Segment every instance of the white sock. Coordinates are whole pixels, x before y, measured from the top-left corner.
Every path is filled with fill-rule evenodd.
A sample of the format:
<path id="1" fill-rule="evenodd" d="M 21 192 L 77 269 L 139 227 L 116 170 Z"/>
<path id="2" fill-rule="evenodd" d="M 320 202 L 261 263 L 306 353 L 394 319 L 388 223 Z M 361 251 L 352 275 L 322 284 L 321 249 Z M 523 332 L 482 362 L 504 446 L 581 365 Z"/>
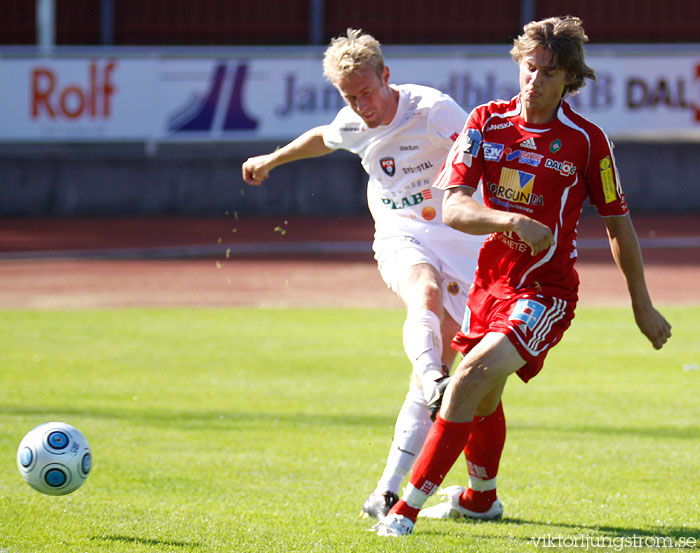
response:
<path id="1" fill-rule="evenodd" d="M 497 477 L 492 478 L 487 480 L 479 478 L 470 474 L 468 477 L 468 487 L 473 490 L 481 492 L 486 491 L 493 490 L 497 488 Z"/>
<path id="2" fill-rule="evenodd" d="M 403 330 L 403 341 L 405 351 L 413 367 L 414 372 L 418 375 L 422 385 L 424 398 L 428 401 L 432 396 L 435 385 L 434 381 L 442 376 L 442 341 L 440 327 L 440 321 L 437 315 L 428 309 L 415 309 L 408 311 Z"/>
<path id="3" fill-rule="evenodd" d="M 400 487 L 404 479 L 410 471 L 422 447 L 428 432 L 432 424 L 422 392 L 416 388 L 410 388 L 396 421 L 394 437 L 383 474 L 377 484 L 376 492 L 392 491 L 398 495 Z"/>

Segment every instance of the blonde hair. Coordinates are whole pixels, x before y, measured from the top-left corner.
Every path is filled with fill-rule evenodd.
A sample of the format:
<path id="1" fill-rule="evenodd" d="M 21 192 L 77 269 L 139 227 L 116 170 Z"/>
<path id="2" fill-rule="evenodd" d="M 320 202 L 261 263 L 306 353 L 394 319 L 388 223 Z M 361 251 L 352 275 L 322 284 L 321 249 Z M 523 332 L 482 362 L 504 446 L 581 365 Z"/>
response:
<path id="1" fill-rule="evenodd" d="M 545 19 L 528 23 L 523 28 L 523 33 L 514 40 L 513 47 L 510 52 L 513 59 L 518 63 L 528 54 L 540 46 L 552 53 L 552 61 L 555 66 L 564 70 L 570 83 L 565 86 L 564 93 L 574 94 L 585 85 L 585 79 L 596 80 L 595 71 L 585 64 L 583 44 L 589 40 L 583 28 L 582 20 L 573 16 L 564 16 Z"/>
<path id="2" fill-rule="evenodd" d="M 363 33 L 361 29 L 348 28 L 345 36 L 340 36 L 333 39 L 325 52 L 323 60 L 323 74 L 334 85 L 345 79 L 355 71 L 367 68 L 373 69 L 381 79 L 384 68 L 384 61 L 379 42 L 371 35 Z"/>

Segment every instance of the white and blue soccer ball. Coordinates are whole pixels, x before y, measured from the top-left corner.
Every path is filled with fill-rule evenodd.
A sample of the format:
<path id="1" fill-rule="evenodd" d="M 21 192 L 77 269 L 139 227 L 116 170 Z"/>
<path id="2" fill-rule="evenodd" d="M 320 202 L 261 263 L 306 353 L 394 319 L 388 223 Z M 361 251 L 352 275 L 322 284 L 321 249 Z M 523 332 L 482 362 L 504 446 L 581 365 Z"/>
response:
<path id="1" fill-rule="evenodd" d="M 84 483 L 90 472 L 92 461 L 90 446 L 82 433 L 74 427 L 63 422 L 49 422 L 36 427 L 26 434 L 20 443 L 17 455 L 17 464 L 21 475 L 28 484 L 41 493 L 52 495 L 63 495 L 73 492 Z"/>

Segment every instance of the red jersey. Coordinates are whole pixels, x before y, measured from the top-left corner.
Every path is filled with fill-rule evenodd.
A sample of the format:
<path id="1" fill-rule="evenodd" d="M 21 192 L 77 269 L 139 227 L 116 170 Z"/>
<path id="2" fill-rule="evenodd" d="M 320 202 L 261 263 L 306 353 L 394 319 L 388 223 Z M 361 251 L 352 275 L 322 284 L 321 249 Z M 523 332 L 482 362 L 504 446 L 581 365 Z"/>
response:
<path id="1" fill-rule="evenodd" d="M 463 186 L 475 189 L 482 180 L 485 205 L 496 210 L 522 213 L 548 226 L 553 233 L 555 245 L 533 257 L 530 249 L 516 234 L 509 232 L 492 233 L 486 240 L 480 252 L 474 283 L 500 299 L 529 291 L 576 302 L 579 279 L 575 269 L 577 225 L 586 197 L 602 216 L 623 216 L 628 210 L 620 184 L 611 142 L 599 127 L 574 111 L 567 102 L 561 101 L 555 120 L 545 124 L 526 123 L 521 115 L 521 106 L 518 95 L 510 101 L 495 101 L 479 106 L 473 110 L 460 136 L 455 143 L 433 185 L 441 189 Z"/>

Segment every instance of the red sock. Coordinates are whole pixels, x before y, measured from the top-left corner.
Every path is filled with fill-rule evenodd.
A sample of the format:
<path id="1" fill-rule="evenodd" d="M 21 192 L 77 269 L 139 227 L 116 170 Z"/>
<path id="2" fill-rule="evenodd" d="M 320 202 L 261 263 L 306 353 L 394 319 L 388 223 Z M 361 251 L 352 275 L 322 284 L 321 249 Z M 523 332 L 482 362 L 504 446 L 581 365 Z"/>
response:
<path id="1" fill-rule="evenodd" d="M 479 492 L 469 488 L 462 493 L 459 498 L 459 504 L 469 510 L 478 513 L 484 513 L 492 506 L 497 497 L 496 489 Z"/>
<path id="2" fill-rule="evenodd" d="M 500 402 L 497 408 L 492 414 L 485 417 L 475 416 L 472 422 L 472 429 L 464 451 L 467 459 L 469 473 L 472 481 L 489 480 L 494 479 L 497 475 L 506 435 L 506 424 L 502 405 Z M 495 486 L 491 490 L 467 489 L 460 498 L 460 504 L 466 508 L 476 512 L 485 512 L 497 498 Z"/>
<path id="3" fill-rule="evenodd" d="M 483 480 L 488 480 L 496 477 L 506 437 L 506 422 L 501 402 L 495 411 L 486 417 L 475 416 L 472 422 L 472 426 L 468 441 L 464 450 L 470 475 L 474 476 Z"/>
<path id="4" fill-rule="evenodd" d="M 415 521 L 418 513 L 426 499 L 435 491 L 457 459 L 464 448 L 468 439 L 472 422 L 460 423 L 450 422 L 443 419 L 438 415 L 427 436 L 422 450 L 414 464 L 404 498 L 393 507 L 390 512 L 400 514 Z"/>

